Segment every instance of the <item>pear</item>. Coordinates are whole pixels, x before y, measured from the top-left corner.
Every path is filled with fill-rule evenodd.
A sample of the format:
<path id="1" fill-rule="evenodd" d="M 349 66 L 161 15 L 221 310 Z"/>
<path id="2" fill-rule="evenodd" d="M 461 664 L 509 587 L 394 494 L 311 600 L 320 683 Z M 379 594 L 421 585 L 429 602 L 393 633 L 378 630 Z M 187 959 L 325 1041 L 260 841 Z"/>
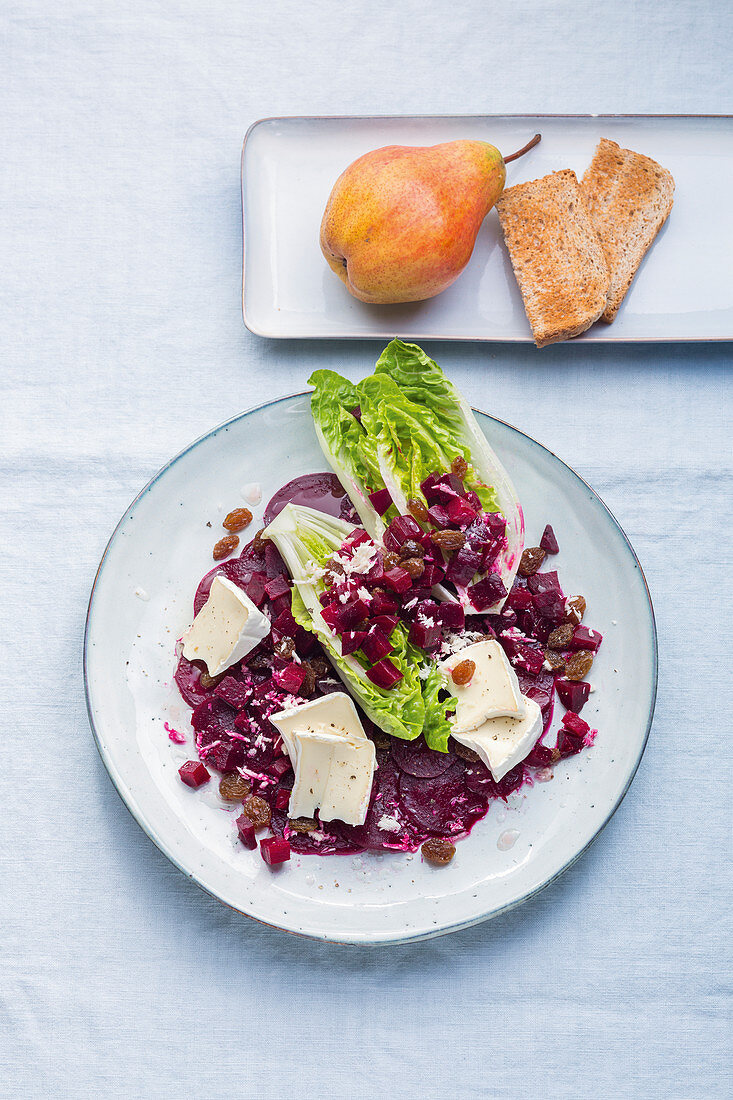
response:
<path id="1" fill-rule="evenodd" d="M 431 298 L 450 286 L 469 262 L 482 221 L 500 196 L 505 182 L 505 164 L 522 155 L 541 140 L 538 134 L 521 150 L 505 159 L 494 145 L 479 140 L 458 140 L 427 147 L 387 146 L 361 156 L 345 169 L 334 185 L 323 216 L 320 234 L 321 249 L 328 263 L 354 296 L 363 302 L 381 304 L 412 302 Z"/>

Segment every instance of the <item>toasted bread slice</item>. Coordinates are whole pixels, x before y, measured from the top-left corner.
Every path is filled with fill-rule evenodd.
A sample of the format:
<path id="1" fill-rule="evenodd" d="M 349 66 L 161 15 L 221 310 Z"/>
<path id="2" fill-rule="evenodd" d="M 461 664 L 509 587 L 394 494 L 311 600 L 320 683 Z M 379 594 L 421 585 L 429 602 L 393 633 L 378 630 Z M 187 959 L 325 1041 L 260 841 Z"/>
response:
<path id="1" fill-rule="evenodd" d="M 539 179 L 509 188 L 496 204 L 509 253 L 534 338 L 538 347 L 573 337 L 588 329 L 601 315 L 606 306 L 610 280 L 606 259 L 584 204 L 575 173 L 570 170 L 561 170 Z"/>
<path id="2" fill-rule="evenodd" d="M 673 203 L 674 181 L 671 173 L 649 158 L 622 147 L 612 141 L 602 137 L 581 183 L 581 190 L 589 213 L 600 239 L 609 267 L 611 282 L 607 304 L 601 318 L 609 324 L 613 321 L 644 256 L 670 213 Z"/>

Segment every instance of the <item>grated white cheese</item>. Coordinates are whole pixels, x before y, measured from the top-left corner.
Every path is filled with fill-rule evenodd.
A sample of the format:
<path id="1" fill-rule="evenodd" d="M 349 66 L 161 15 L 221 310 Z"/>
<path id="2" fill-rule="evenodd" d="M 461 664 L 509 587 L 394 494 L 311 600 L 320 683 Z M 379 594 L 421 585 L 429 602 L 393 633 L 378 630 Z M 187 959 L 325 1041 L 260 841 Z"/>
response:
<path id="1" fill-rule="evenodd" d="M 334 555 L 334 560 L 343 567 L 345 575 L 360 574 L 368 572 L 372 565 L 378 549 L 373 542 L 362 542 L 350 557 L 342 553 Z"/>
<path id="2" fill-rule="evenodd" d="M 440 648 L 440 656 L 444 658 L 478 641 L 484 640 L 485 636 L 482 633 L 474 631 L 466 631 L 462 633 L 450 633 L 445 636 Z"/>
<path id="3" fill-rule="evenodd" d="M 399 821 L 395 818 L 384 814 L 377 823 L 380 830 L 392 833 L 400 832 L 401 827 Z"/>

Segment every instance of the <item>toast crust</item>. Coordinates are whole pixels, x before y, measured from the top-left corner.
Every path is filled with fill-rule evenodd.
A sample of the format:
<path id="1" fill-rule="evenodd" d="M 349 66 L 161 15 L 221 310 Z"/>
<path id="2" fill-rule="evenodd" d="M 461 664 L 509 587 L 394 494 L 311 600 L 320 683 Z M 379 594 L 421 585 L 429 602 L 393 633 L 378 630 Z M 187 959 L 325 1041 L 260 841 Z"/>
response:
<path id="1" fill-rule="evenodd" d="M 674 181 L 670 172 L 648 157 L 621 147 L 610 139 L 601 138 L 591 163 L 582 178 L 581 191 L 607 260 L 611 279 L 607 304 L 601 318 L 607 323 L 613 322 L 643 258 L 668 217 L 673 205 Z"/>
<path id="2" fill-rule="evenodd" d="M 506 189 L 496 205 L 509 254 L 522 295 L 526 312 L 536 344 L 540 347 L 576 336 L 588 329 L 602 314 L 606 307 L 610 278 L 607 261 L 585 206 L 575 173 L 570 170 L 561 170 L 541 178 Z"/>

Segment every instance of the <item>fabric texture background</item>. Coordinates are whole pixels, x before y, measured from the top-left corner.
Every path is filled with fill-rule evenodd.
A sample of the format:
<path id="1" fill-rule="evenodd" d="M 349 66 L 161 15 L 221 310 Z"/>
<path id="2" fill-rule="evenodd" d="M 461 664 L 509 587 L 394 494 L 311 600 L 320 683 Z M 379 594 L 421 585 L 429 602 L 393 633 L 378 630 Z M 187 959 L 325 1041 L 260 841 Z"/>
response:
<path id="1" fill-rule="evenodd" d="M 518 426 L 562 456 L 596 488 L 627 530 L 644 566 L 655 603 L 660 637 L 660 689 L 653 733 L 635 783 L 612 822 L 584 858 L 541 896 L 501 919 L 446 938 L 398 949 L 356 950 L 307 942 L 246 922 L 197 890 L 149 842 L 116 795 L 96 752 L 86 717 L 80 664 L 85 610 L 97 563 L 119 515 L 154 472 L 189 441 L 249 405 L 299 389 L 317 365 L 363 374 L 381 349 L 374 343 L 270 342 L 250 335 L 241 324 L 239 155 L 244 131 L 260 116 L 305 113 L 725 112 L 733 108 L 730 5 L 720 0 L 611 0 L 601 9 L 580 0 L 303 2 L 4 0 L 1 5 L 2 376 L 0 474 L 3 710 L 0 924 L 0 1093 L 10 1097 L 395 1097 L 727 1097 L 733 1089 L 725 1048 L 730 1035 L 730 545 L 730 346 L 529 347 L 434 345 L 428 347 L 473 403 Z"/>

